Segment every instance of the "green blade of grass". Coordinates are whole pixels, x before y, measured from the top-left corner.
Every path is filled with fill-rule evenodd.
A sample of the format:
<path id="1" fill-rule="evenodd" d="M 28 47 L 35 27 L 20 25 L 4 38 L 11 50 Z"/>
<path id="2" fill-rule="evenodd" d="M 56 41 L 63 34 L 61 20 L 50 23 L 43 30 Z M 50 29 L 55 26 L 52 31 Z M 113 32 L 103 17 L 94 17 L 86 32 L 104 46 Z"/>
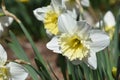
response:
<path id="1" fill-rule="evenodd" d="M 44 70 L 46 74 L 49 79 L 49 80 L 53 80 L 52 79 L 49 72 L 48 71 L 45 63 L 42 57 L 39 52 L 32 39 L 30 35 L 27 30 L 22 23 L 19 23 L 19 24 L 25 35 L 29 41 L 32 47 L 36 57 L 43 66 Z M 38 67 L 39 67 L 39 66 L 38 65 Z"/>
<path id="2" fill-rule="evenodd" d="M 29 60 L 26 54 L 22 48 L 20 44 L 14 34 L 14 32 L 13 34 L 11 30 L 10 33 L 10 35 L 12 39 L 12 42 L 10 43 L 9 44 L 10 47 L 14 52 L 17 58 L 24 60 L 29 62 Z M 39 80 L 37 76 L 38 75 L 35 70 L 32 70 L 34 69 L 28 66 L 25 66 L 33 80 Z"/>

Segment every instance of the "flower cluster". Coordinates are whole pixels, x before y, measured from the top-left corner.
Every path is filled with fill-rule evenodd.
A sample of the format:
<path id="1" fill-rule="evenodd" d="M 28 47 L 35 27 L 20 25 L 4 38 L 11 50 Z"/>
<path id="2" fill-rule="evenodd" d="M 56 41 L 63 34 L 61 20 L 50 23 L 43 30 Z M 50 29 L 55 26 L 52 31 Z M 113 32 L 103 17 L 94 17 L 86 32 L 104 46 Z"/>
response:
<path id="1" fill-rule="evenodd" d="M 53 50 L 53 52 L 59 53 L 66 57 L 68 59 L 74 64 L 76 65 L 81 63 L 81 61 L 85 62 L 87 65 L 93 69 L 95 69 L 97 68 L 97 64 L 96 53 L 102 50 L 108 46 L 110 42 L 109 36 L 103 31 L 98 29 L 94 29 L 93 27 L 89 25 L 87 21 L 82 19 L 81 14 L 82 16 L 82 5 L 86 7 L 89 7 L 90 4 L 88 0 L 51 0 L 51 4 L 46 7 L 39 8 L 34 10 L 34 14 L 38 20 L 43 21 L 46 32 L 50 33 L 50 34 L 54 35 L 50 42 L 46 43 L 48 44 L 46 45 L 48 49 Z"/>

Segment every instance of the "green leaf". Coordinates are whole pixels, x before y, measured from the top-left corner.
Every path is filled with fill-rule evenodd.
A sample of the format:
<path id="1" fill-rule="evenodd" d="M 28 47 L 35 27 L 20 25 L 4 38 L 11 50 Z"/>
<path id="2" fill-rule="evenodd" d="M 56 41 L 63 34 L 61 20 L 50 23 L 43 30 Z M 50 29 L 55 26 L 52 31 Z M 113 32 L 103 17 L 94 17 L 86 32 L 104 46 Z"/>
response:
<path id="1" fill-rule="evenodd" d="M 9 43 L 10 48 L 14 51 L 15 54 L 18 58 L 29 62 L 30 61 L 27 56 L 25 52 L 21 46 L 19 42 L 12 31 L 10 31 L 10 35 L 12 39 L 12 41 L 13 42 Z"/>
<path id="2" fill-rule="evenodd" d="M 43 68 L 46 75 L 49 80 L 53 80 L 52 79 L 49 72 L 48 71 L 45 63 L 42 57 L 39 52 L 32 39 L 30 35 L 27 30 L 22 23 L 19 23 L 19 24 L 25 35 L 29 41 L 32 47 L 35 54 L 36 59 L 42 64 L 42 68 Z M 40 67 L 39 65 L 38 67 Z"/>
<path id="3" fill-rule="evenodd" d="M 75 77 L 73 67 L 72 62 L 71 64 L 68 60 L 67 62 L 68 75 L 69 79 L 70 80 L 76 80 Z"/>
<path id="4" fill-rule="evenodd" d="M 12 39 L 12 41 L 13 42 L 9 43 L 10 48 L 14 51 L 14 53 L 16 56 L 17 57 L 20 59 L 24 60 L 29 62 L 29 60 L 26 54 L 18 41 L 14 34 L 14 32 L 13 34 L 11 30 L 10 33 L 10 35 Z M 33 80 L 39 80 L 37 75 L 38 75 L 36 71 L 32 68 L 29 66 L 25 66 Z"/>

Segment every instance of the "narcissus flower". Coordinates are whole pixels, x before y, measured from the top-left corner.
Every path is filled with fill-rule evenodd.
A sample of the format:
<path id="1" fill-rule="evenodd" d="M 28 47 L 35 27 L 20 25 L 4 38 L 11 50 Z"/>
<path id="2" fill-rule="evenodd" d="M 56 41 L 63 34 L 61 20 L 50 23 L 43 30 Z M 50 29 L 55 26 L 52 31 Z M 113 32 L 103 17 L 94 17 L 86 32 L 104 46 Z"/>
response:
<path id="1" fill-rule="evenodd" d="M 22 65 L 18 64 L 14 62 L 5 63 L 7 62 L 7 56 L 6 52 L 2 46 L 1 44 L 0 46 L 0 80 L 25 80 L 27 78 L 28 74 Z"/>
<path id="2" fill-rule="evenodd" d="M 51 0 L 51 4 L 49 6 L 35 9 L 34 12 L 34 14 L 38 20 L 43 21 L 45 28 L 47 31 L 55 35 L 58 34 L 59 30 L 58 32 L 58 17 L 61 13 L 63 11 L 62 4 L 61 0 Z"/>
<path id="3" fill-rule="evenodd" d="M 96 69 L 97 67 L 96 51 L 97 52 L 98 52 L 102 50 L 108 46 L 110 42 L 109 37 L 106 33 L 100 30 L 96 30 L 91 28 L 91 26 L 87 23 L 85 22 L 87 21 L 78 21 L 74 20 L 71 16 L 65 13 L 60 16 L 58 21 L 59 29 L 61 32 L 61 34 L 55 37 L 49 42 L 47 44 L 47 48 L 54 51 L 55 52 L 60 53 L 64 56 L 65 56 L 71 61 L 75 64 L 79 64 L 82 60 L 83 61 L 88 64 L 91 68 Z"/>
<path id="4" fill-rule="evenodd" d="M 108 11 L 103 18 L 103 21 L 98 22 L 96 25 L 96 27 L 97 27 L 101 26 L 109 35 L 111 40 L 113 36 L 115 31 L 115 27 L 116 23 L 115 18 L 112 13 L 111 11 Z"/>
<path id="5" fill-rule="evenodd" d="M 9 26 L 13 21 L 13 18 L 9 17 L 10 16 L 5 16 L 1 9 L 0 10 L 0 36 L 4 30 L 4 28 Z"/>

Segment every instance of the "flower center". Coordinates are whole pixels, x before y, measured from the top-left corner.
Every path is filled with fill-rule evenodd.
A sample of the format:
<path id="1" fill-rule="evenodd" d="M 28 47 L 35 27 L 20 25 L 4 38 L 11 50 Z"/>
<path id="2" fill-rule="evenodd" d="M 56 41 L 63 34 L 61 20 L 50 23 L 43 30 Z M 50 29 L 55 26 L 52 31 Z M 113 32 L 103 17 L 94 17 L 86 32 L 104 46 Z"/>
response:
<path id="1" fill-rule="evenodd" d="M 3 66 L 1 67 L 0 68 L 0 80 L 9 80 L 10 76 L 9 68 L 4 66 Z"/>
<path id="2" fill-rule="evenodd" d="M 50 32 L 55 35 L 58 34 L 58 14 L 53 11 L 48 11 L 46 14 L 44 23 L 45 27 L 45 29 L 46 29 Z"/>
<path id="3" fill-rule="evenodd" d="M 72 60 L 76 60 L 77 59 L 82 60 L 83 58 L 88 56 L 89 48 L 89 46 L 85 44 L 85 40 L 82 40 L 79 36 L 75 35 L 71 35 L 73 36 L 66 34 L 62 34 L 64 35 L 60 36 L 59 42 L 61 49 L 61 51 L 64 53 L 62 55 L 66 56 L 66 57 L 72 61 Z"/>

